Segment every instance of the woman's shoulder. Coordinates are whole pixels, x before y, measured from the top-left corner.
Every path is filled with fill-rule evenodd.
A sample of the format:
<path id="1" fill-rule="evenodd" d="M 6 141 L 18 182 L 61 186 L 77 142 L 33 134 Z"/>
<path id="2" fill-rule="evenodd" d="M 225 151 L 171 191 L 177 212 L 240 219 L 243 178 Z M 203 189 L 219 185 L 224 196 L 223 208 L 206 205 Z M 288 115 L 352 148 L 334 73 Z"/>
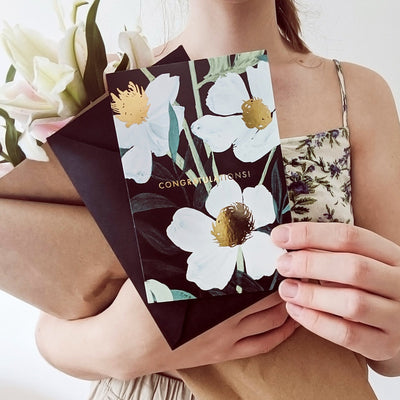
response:
<path id="1" fill-rule="evenodd" d="M 398 120 L 395 103 L 391 89 L 385 79 L 377 72 L 367 67 L 350 62 L 340 62 L 344 78 L 348 102 L 350 123 L 353 122 L 354 126 L 362 127 L 363 131 L 368 130 L 380 123 L 385 118 L 393 120 Z"/>
<path id="2" fill-rule="evenodd" d="M 351 62 L 341 61 L 340 64 L 342 68 L 346 83 L 349 89 L 357 90 L 365 94 L 369 94 L 373 97 L 380 96 L 386 93 L 390 93 L 390 89 L 385 79 L 377 72 L 367 67 L 357 64 Z"/>

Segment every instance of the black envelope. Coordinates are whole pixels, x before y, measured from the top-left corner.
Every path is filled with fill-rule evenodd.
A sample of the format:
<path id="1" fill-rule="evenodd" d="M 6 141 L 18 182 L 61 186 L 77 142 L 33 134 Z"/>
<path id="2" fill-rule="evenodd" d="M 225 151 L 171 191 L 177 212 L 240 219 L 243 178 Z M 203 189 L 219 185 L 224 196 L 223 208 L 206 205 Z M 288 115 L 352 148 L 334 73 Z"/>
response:
<path id="1" fill-rule="evenodd" d="M 265 292 L 247 293 L 183 301 L 147 304 L 146 296 L 137 246 L 137 239 L 131 216 L 131 212 L 120 156 L 109 99 L 107 96 L 51 137 L 48 142 L 75 186 L 128 275 L 131 279 L 170 346 L 174 349 L 266 296 Z M 190 60 L 181 46 L 159 63 L 164 64 Z"/>

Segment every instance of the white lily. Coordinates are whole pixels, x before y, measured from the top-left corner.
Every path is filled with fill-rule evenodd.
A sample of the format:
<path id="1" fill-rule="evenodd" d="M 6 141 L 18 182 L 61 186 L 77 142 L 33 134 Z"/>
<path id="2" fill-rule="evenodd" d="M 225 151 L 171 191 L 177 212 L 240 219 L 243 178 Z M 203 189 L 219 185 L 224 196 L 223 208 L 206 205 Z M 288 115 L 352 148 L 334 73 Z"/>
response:
<path id="1" fill-rule="evenodd" d="M 127 54 L 130 63 L 129 68 L 134 69 L 143 67 L 147 67 L 154 64 L 154 56 L 146 38 L 142 33 L 140 27 L 137 27 L 136 30 L 130 31 L 125 31 L 120 33 L 119 38 L 119 46 L 122 51 Z"/>
<path id="2" fill-rule="evenodd" d="M 41 161 L 49 161 L 48 157 L 46 153 L 41 146 L 38 146 L 35 139 L 27 132 L 23 132 L 18 142 L 19 146 L 24 153 L 27 158 L 32 160 Z"/>
<path id="3" fill-rule="evenodd" d="M 0 36 L 3 45 L 16 70 L 29 82 L 32 82 L 34 78 L 34 70 L 33 59 L 38 56 L 46 58 L 52 62 L 58 62 L 57 51 L 57 44 L 53 41 L 46 38 L 37 31 L 30 29 L 21 27 L 18 25 L 11 27 L 6 22 L 4 28 Z"/>

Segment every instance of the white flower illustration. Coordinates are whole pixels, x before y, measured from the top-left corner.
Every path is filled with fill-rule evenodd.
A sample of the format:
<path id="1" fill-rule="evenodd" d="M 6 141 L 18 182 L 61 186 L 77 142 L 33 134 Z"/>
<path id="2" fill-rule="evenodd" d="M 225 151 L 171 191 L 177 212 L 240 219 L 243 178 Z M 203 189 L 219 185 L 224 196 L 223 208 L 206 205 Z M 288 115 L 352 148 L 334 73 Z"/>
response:
<path id="1" fill-rule="evenodd" d="M 174 105 L 179 89 L 179 76 L 172 77 L 168 74 L 162 74 L 149 83 L 145 90 L 141 87 L 130 82 L 127 90 L 119 91 L 119 96 L 112 94 L 112 107 L 115 112 L 114 121 L 120 149 L 129 149 L 122 157 L 122 161 L 125 177 L 129 179 L 133 179 L 138 183 L 145 183 L 150 179 L 152 171 L 152 154 L 158 157 L 164 156 L 169 153 L 170 104 L 172 106 L 177 118 L 180 132 L 182 128 L 184 113 L 184 107 Z"/>
<path id="2" fill-rule="evenodd" d="M 200 118 L 192 124 L 191 129 L 194 134 L 204 140 L 214 152 L 224 152 L 233 145 L 234 153 L 238 159 L 244 162 L 253 162 L 261 158 L 275 147 L 280 144 L 277 123 L 272 114 L 275 108 L 270 79 L 269 63 L 265 61 L 260 61 L 257 67 L 247 67 L 246 72 L 251 95 L 249 93 L 243 80 L 237 73 L 229 73 L 225 76 L 219 78 L 209 90 L 206 102 L 208 107 L 215 115 L 206 115 Z"/>
<path id="3" fill-rule="evenodd" d="M 213 218 L 193 208 L 182 208 L 176 211 L 170 224 L 167 229 L 167 234 L 171 241 L 183 250 L 192 253 L 187 259 L 188 267 L 186 276 L 189 281 L 195 282 L 202 290 L 209 290 L 214 288 L 223 289 L 228 283 L 234 272 L 239 252 L 243 253 L 247 274 L 255 280 L 274 274 L 276 258 L 286 251 L 273 244 L 268 234 L 257 230 L 259 228 L 275 221 L 275 215 L 272 195 L 265 186 L 247 187 L 242 191 L 238 183 L 233 180 L 222 181 L 211 189 L 205 206 L 207 211 Z"/>

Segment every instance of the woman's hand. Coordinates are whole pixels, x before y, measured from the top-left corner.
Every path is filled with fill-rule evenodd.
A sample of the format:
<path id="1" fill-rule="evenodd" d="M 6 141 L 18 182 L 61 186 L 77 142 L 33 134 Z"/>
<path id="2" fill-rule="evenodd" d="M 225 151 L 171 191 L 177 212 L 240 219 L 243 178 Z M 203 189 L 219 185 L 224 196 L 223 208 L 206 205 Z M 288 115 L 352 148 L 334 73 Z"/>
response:
<path id="1" fill-rule="evenodd" d="M 280 284 L 279 292 L 286 305 L 289 315 L 300 324 L 318 335 L 361 354 L 370 359 L 370 366 L 383 374 L 392 375 L 400 373 L 400 246 L 368 230 L 344 224 L 296 223 L 276 227 L 272 233 L 272 238 L 276 244 L 291 251 L 281 257 L 278 262 L 278 271 L 288 278 Z"/>
<path id="2" fill-rule="evenodd" d="M 251 356 L 269 351 L 279 344 L 292 334 L 298 325 L 288 317 L 284 303 L 278 293 L 274 293 L 173 351 L 169 347 L 132 283 L 127 280 L 114 302 L 107 310 L 97 316 L 77 321 L 63 321 L 44 314 L 38 324 L 37 335 L 38 347 L 43 355 L 51 364 L 69 374 L 86 379 L 96 379 L 109 376 L 121 379 L 128 379 L 155 372 L 163 372 Z"/>

